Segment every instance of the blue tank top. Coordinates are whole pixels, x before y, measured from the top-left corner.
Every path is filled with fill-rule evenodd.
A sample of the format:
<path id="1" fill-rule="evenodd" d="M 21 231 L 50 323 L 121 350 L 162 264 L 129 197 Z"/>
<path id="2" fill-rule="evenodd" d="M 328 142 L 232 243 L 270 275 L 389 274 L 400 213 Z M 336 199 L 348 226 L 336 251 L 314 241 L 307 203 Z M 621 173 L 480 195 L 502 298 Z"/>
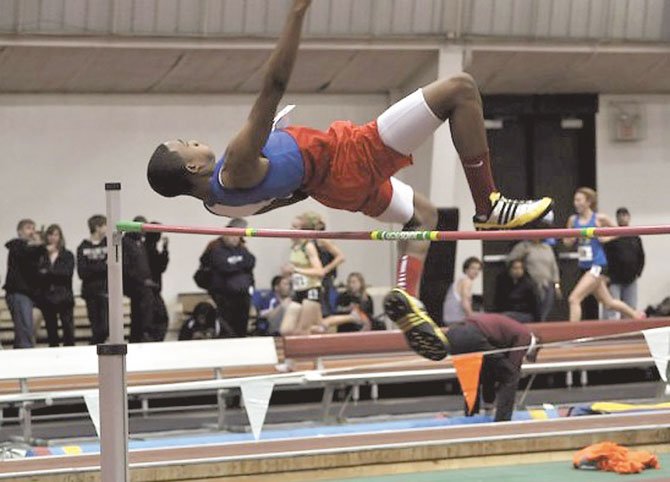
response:
<path id="1" fill-rule="evenodd" d="M 303 158 L 295 139 L 289 134 L 282 130 L 274 130 L 270 134 L 261 154 L 269 161 L 268 170 L 263 180 L 256 186 L 246 189 L 233 189 L 224 187 L 220 181 L 220 174 L 225 164 L 225 157 L 221 158 L 217 163 L 213 174 L 210 180 L 210 196 L 206 203 L 206 207 L 217 214 L 236 216 L 251 215 L 278 198 L 288 198 L 301 187 L 305 172 Z"/>
<path id="2" fill-rule="evenodd" d="M 586 238 L 580 238 L 578 246 L 579 262 L 578 264 L 581 269 L 590 269 L 593 265 L 603 267 L 607 266 L 607 260 L 605 252 L 601 242 L 595 238 L 588 239 Z M 579 215 L 576 215 L 574 222 L 574 227 L 579 229 L 584 228 L 597 227 L 596 218 L 596 213 L 594 213 L 587 223 L 581 223 L 580 220 Z"/>

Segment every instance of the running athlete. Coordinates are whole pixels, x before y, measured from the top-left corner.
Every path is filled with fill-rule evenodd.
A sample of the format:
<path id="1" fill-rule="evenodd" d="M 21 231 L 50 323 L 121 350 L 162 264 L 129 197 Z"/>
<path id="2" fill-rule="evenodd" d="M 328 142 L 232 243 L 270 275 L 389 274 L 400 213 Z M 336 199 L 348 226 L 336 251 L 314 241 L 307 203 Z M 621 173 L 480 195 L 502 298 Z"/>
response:
<path id="1" fill-rule="evenodd" d="M 294 0 L 278 43 L 270 57 L 261 90 L 244 125 L 229 143 L 223 156 L 217 161 L 211 147 L 196 141 L 172 140 L 158 146 L 148 164 L 148 180 L 153 189 L 163 196 L 189 195 L 202 200 L 208 210 L 215 214 L 232 217 L 264 213 L 302 200 L 310 196 L 328 207 L 362 213 L 381 221 L 402 224 L 406 230 L 434 230 L 437 224 L 437 209 L 428 199 L 394 177 L 394 173 L 412 163 L 412 153 L 448 119 L 456 149 L 462 161 L 475 204 L 474 226 L 478 229 L 509 229 L 530 226 L 550 215 L 553 203 L 550 198 L 526 201 L 507 199 L 499 193 L 493 181 L 480 96 L 474 80 L 467 73 L 433 82 L 390 107 L 375 120 L 362 126 L 346 121 L 333 122 L 327 132 L 296 126 L 273 129 L 275 112 L 286 89 L 298 50 L 303 21 L 311 0 Z M 429 242 L 401 242 L 397 276 L 398 286 L 385 298 L 385 312 L 401 327 L 413 349 L 431 360 L 447 356 L 446 339 L 415 298 Z"/>
<path id="2" fill-rule="evenodd" d="M 617 311 L 625 317 L 632 318 L 644 318 L 645 314 L 635 310 L 620 300 L 613 298 L 607 285 L 607 260 L 603 245 L 615 237 L 601 237 L 586 239 L 565 238 L 563 241 L 566 246 L 572 246 L 578 242 L 579 267 L 582 274 L 575 287 L 568 297 L 570 321 L 580 321 L 582 317 L 581 302 L 592 293 L 601 304 L 607 309 Z M 597 192 L 589 187 L 582 187 L 576 190 L 573 201 L 576 213 L 568 219 L 567 228 L 576 228 L 612 227 L 616 226 L 612 220 L 604 214 L 597 213 Z"/>

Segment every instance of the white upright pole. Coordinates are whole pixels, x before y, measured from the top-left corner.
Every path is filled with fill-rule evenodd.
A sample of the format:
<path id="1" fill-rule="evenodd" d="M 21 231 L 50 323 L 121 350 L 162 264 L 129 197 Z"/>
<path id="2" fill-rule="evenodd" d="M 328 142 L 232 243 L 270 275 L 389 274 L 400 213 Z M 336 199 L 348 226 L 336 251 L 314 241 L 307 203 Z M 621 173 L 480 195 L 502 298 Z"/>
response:
<path id="1" fill-rule="evenodd" d="M 107 258 L 109 307 L 109 342 L 97 346 L 99 370 L 98 374 L 99 382 L 101 460 L 101 482 L 129 482 L 128 457 L 128 424 L 126 370 L 126 359 L 127 347 L 124 341 L 122 291 L 122 233 L 117 231 L 116 226 L 120 218 L 120 183 L 105 183 L 107 214 L 107 238 L 108 254 Z"/>

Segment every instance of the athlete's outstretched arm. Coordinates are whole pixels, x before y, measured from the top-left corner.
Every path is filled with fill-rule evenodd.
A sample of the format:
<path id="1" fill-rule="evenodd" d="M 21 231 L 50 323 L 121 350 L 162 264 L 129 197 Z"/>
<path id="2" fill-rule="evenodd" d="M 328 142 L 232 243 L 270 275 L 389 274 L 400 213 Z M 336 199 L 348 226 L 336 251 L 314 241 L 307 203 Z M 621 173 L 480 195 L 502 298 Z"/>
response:
<path id="1" fill-rule="evenodd" d="M 312 0 L 294 0 L 286 23 L 276 46 L 267 63 L 265 76 L 261 90 L 242 129 L 229 144 L 226 153 L 226 161 L 222 175 L 222 180 L 225 186 L 233 188 L 244 188 L 253 187 L 263 179 L 267 167 L 260 161 L 259 157 L 271 130 L 276 109 L 287 87 L 297 54 L 304 17 Z"/>

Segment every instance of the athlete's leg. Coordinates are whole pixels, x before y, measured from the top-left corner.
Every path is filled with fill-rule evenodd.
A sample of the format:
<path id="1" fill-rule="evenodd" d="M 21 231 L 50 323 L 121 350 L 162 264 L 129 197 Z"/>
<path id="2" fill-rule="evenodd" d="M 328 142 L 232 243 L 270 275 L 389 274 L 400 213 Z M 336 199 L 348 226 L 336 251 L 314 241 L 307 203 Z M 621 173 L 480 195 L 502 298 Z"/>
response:
<path id="1" fill-rule="evenodd" d="M 596 289 L 594 293 L 597 300 L 602 303 L 605 309 L 619 312 L 624 317 L 632 319 L 640 318 L 644 317 L 642 313 L 635 310 L 621 300 L 613 298 L 604 280 Z"/>
<path id="2" fill-rule="evenodd" d="M 490 195 L 497 190 L 492 175 L 482 107 L 482 101 L 476 83 L 470 75 L 463 73 L 448 79 L 435 81 L 422 89 L 427 104 L 437 117 L 446 122 L 448 118 L 453 141 L 462 163 L 475 205 L 477 215 L 487 215 L 491 207 Z"/>
<path id="3" fill-rule="evenodd" d="M 315 301 L 308 299 L 303 300 L 297 325 L 297 334 L 309 334 L 313 326 L 321 325 L 322 319 L 321 301 Z"/>
<path id="4" fill-rule="evenodd" d="M 548 197 L 532 202 L 503 199 L 497 191 L 492 174 L 482 108 L 482 102 L 475 81 L 467 74 L 460 74 L 448 79 L 436 81 L 417 91 L 393 105 L 377 118 L 378 132 L 385 145 L 402 154 L 408 155 L 415 151 L 444 121 L 449 120 L 454 144 L 462 162 L 476 208 L 475 226 L 482 229 L 501 228 L 518 228 L 542 219 L 551 210 L 552 202 Z"/>
<path id="5" fill-rule="evenodd" d="M 294 301 L 292 301 L 288 306 L 285 311 L 284 315 L 281 322 L 279 331 L 282 336 L 291 335 L 295 333 L 297 328 L 301 310 L 302 306 L 301 304 Z"/>
<path id="6" fill-rule="evenodd" d="M 417 296 L 419 292 L 421 277 L 426 256 L 430 245 L 430 241 L 413 241 L 400 241 L 398 244 L 398 267 L 396 283 L 398 287 L 403 289 L 413 296 Z M 414 193 L 413 208 L 414 206 L 414 213 L 411 220 L 405 224 L 403 229 L 408 231 L 411 230 L 428 231 L 436 229 L 438 218 L 437 209 L 426 197 L 419 193 Z"/>
<path id="7" fill-rule="evenodd" d="M 396 282 L 397 288 L 391 291 L 384 299 L 384 308 L 386 315 L 400 327 L 412 348 L 421 355 L 432 360 L 440 360 L 448 354 L 447 339 L 433 320 L 429 317 L 420 301 L 416 297 L 418 293 L 424 262 L 430 245 L 429 241 L 400 241 L 399 246 L 399 257 Z M 404 230 L 435 230 L 438 220 L 437 208 L 424 196 L 414 192 L 412 188 L 392 177 L 391 182 L 393 188 L 388 206 L 378 219 L 388 222 L 393 222 L 404 225 Z"/>
<path id="8" fill-rule="evenodd" d="M 587 272 L 582 275 L 577 284 L 568 297 L 570 320 L 568 321 L 580 321 L 582 316 L 581 304 L 584 299 L 595 291 L 599 283 L 602 283 L 602 279 L 598 276 L 594 276 L 591 272 Z"/>

